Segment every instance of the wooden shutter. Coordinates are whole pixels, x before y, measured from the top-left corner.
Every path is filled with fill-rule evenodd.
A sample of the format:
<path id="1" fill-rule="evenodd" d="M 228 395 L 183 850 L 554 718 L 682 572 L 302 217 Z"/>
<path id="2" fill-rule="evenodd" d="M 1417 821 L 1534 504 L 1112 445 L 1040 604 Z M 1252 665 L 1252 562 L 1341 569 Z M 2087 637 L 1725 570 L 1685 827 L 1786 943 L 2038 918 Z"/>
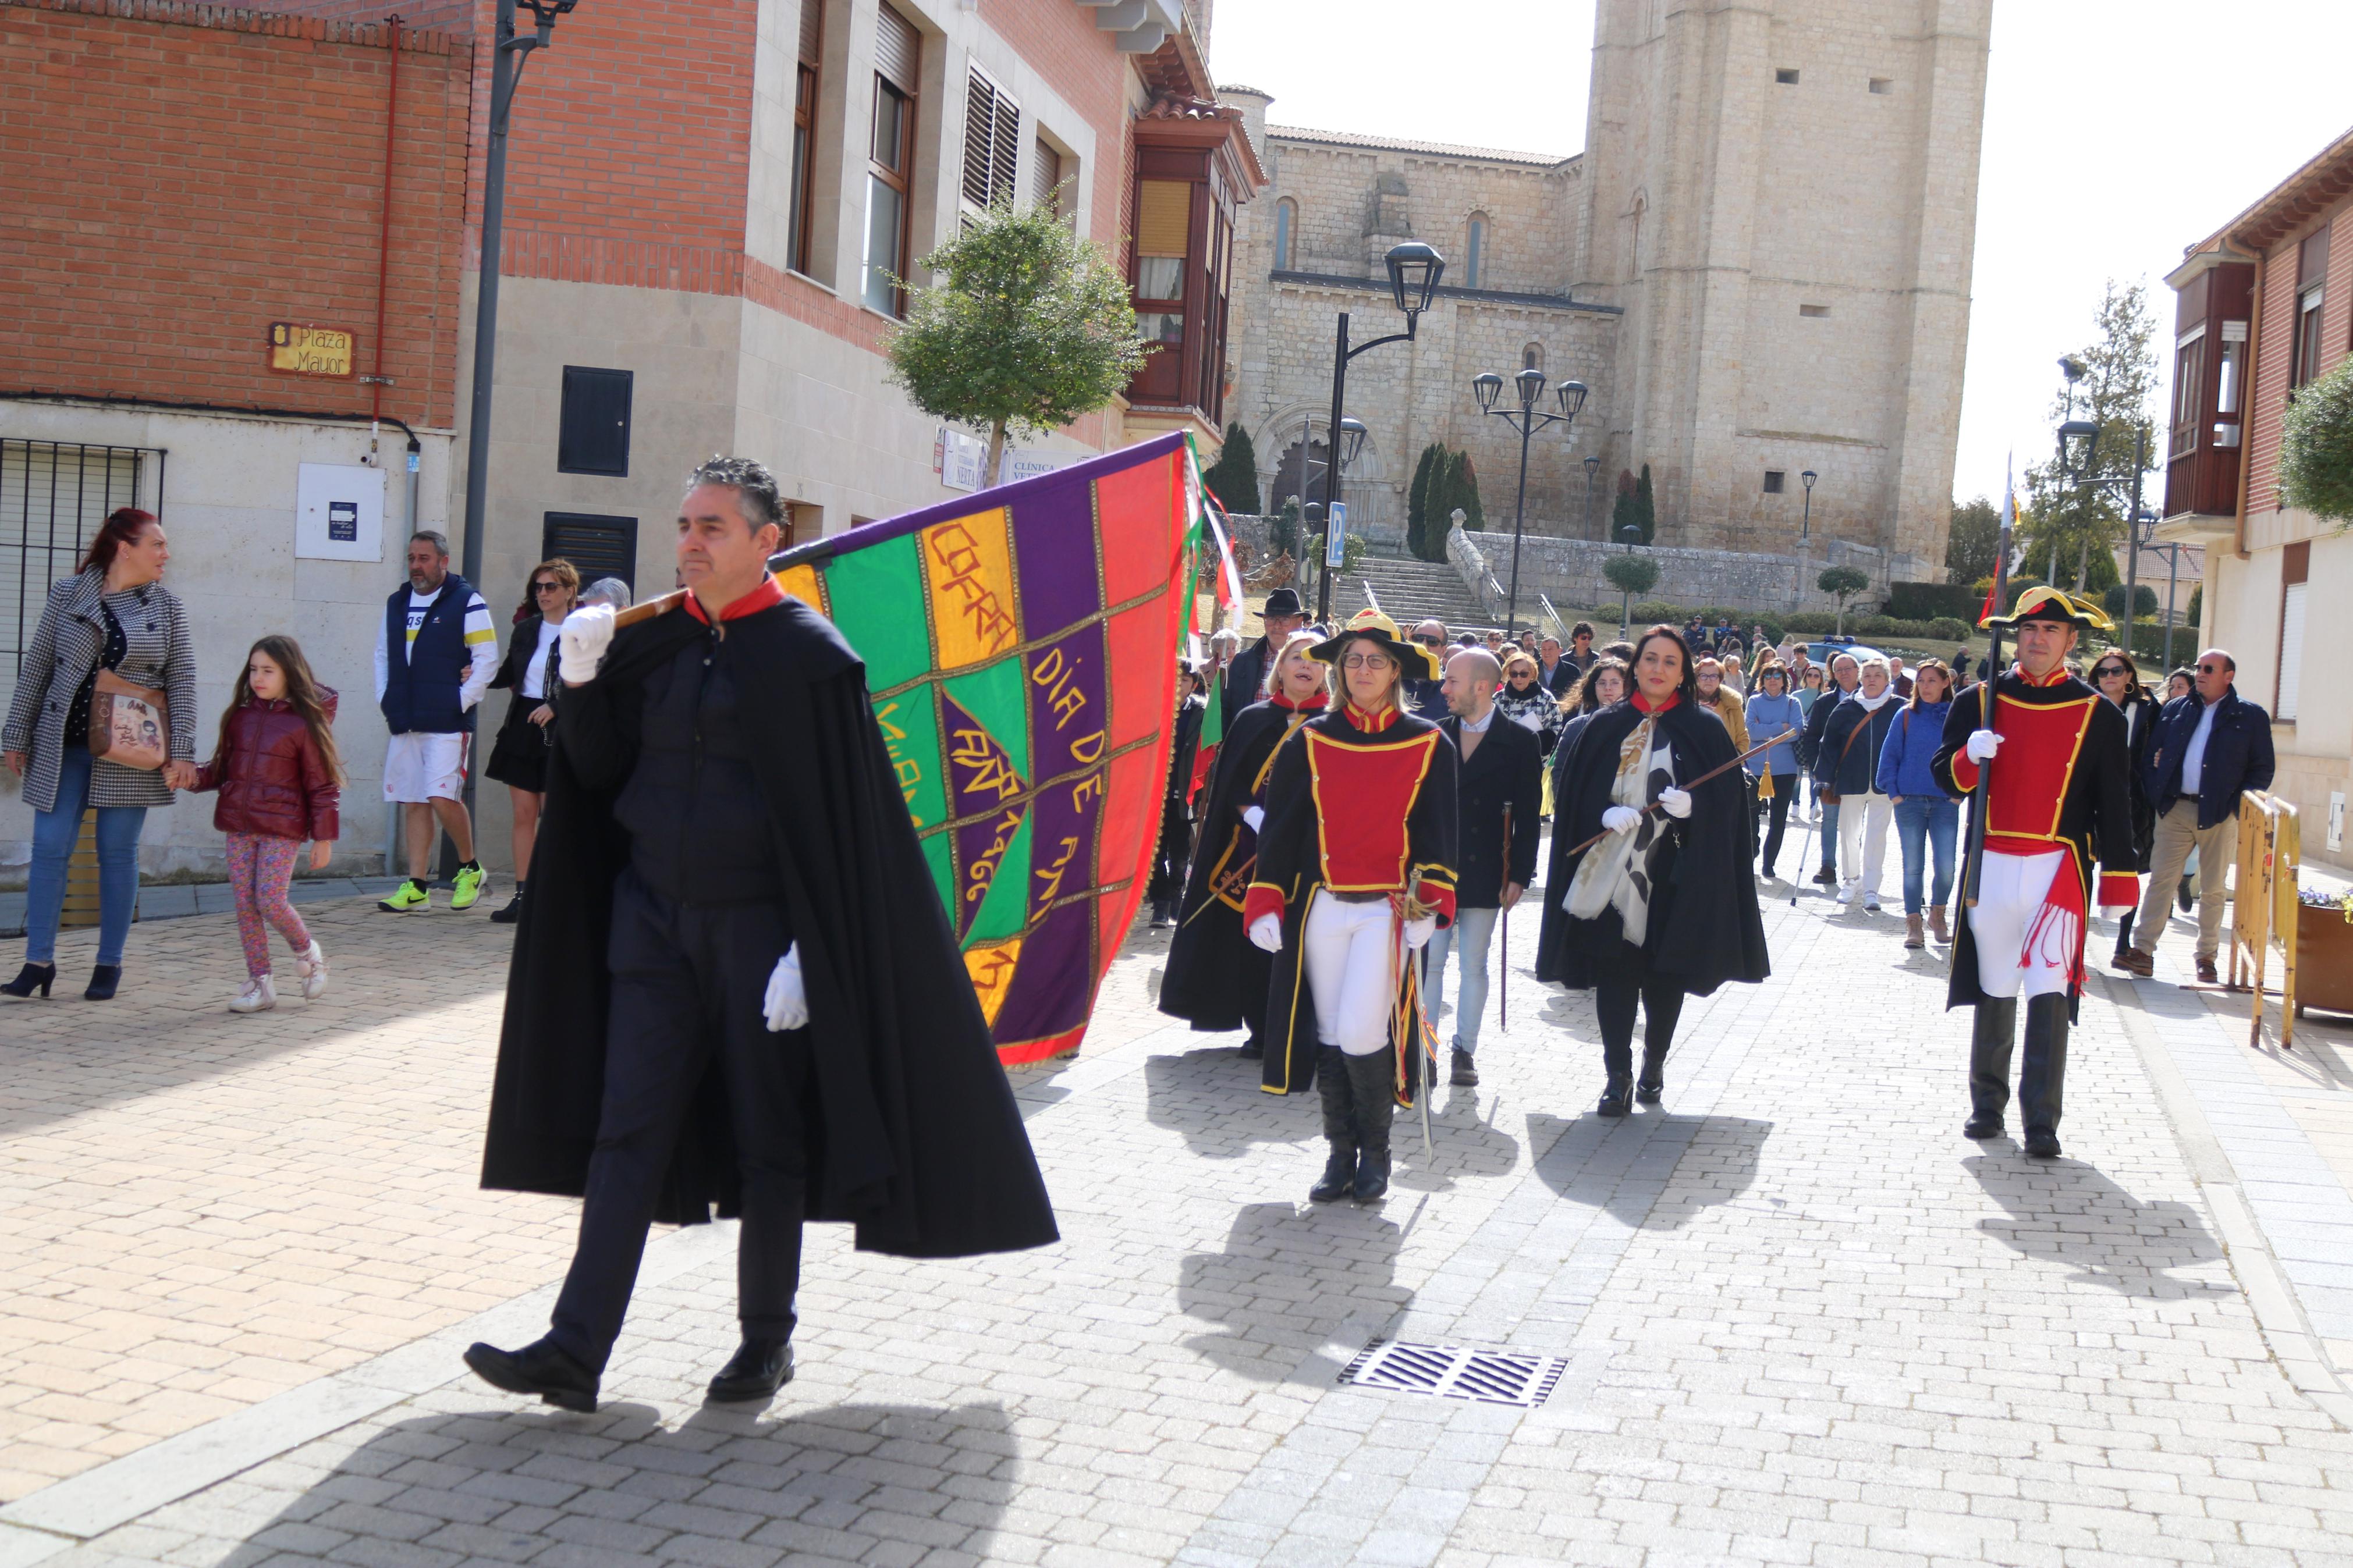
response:
<path id="1" fill-rule="evenodd" d="M 879 6 L 875 54 L 877 72 L 908 96 L 916 93 L 920 54 L 920 37 L 915 28 L 887 4 Z"/>
<path id="2" fill-rule="evenodd" d="M 1136 231 L 1138 255 L 1148 257 L 1184 257 L 1188 253 L 1189 218 L 1192 185 L 1190 181 L 1147 179 L 1140 182 L 1139 212 Z"/>
<path id="3" fill-rule="evenodd" d="M 1033 203 L 1058 216 L 1060 211 L 1060 187 L 1062 176 L 1060 156 L 1057 149 L 1039 138 L 1035 143 L 1033 167 Z"/>
<path id="4" fill-rule="evenodd" d="M 798 57 L 800 62 L 815 67 L 820 63 L 823 0 L 801 0 L 799 21 Z"/>
<path id="5" fill-rule="evenodd" d="M 1018 104 L 976 70 L 969 73 L 962 184 L 963 197 L 976 207 L 1011 202 L 1015 194 L 1020 113 Z"/>

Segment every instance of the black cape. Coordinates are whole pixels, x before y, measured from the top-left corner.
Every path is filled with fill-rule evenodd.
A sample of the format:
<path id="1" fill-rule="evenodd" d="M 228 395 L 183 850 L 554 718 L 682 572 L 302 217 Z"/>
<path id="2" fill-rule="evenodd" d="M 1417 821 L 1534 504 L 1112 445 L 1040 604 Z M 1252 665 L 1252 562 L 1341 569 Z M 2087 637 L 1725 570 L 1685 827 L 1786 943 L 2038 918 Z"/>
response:
<path id="1" fill-rule="evenodd" d="M 753 765 L 772 815 L 791 929 L 800 946 L 817 1073 L 821 1147 L 809 1151 L 809 1217 L 854 1223 L 859 1248 L 913 1257 L 951 1257 L 1031 1247 L 1059 1239 L 1050 1206 L 1016 1104 L 920 849 L 870 703 L 862 664 L 829 622 L 798 600 L 727 623 L 754 741 Z M 612 796 L 586 784 L 563 742 L 563 726 L 603 722 L 633 745 L 641 681 L 704 628 L 681 610 L 620 630 L 596 679 L 565 693 L 531 880 L 512 963 L 482 1174 L 484 1187 L 581 1195 L 602 1105 L 609 983 L 606 956 L 615 879 L 630 858 L 628 836 L 612 816 Z M 738 1212 L 736 1155 L 716 1061 L 697 1092 L 656 1212 L 663 1223 L 694 1223 Z"/>
<path id="2" fill-rule="evenodd" d="M 1727 981 L 1760 983 L 1770 972 L 1749 852 L 1749 808 L 1740 770 L 1734 768 L 1688 790 L 1694 797 L 1694 811 L 1680 824 L 1668 817 L 1668 862 L 1662 868 L 1642 955 L 1650 973 L 1675 976 L 1687 994 L 1705 996 Z M 1623 959 L 1626 943 L 1614 909 L 1591 921 L 1573 918 L 1562 905 L 1582 856 L 1570 851 L 1601 831 L 1622 743 L 1642 717 L 1630 700 L 1599 710 L 1565 742 L 1556 776 L 1556 813 L 1548 865 L 1542 889 L 1543 913 L 1536 978 L 1583 990 Z M 1671 744 L 1676 779 L 1692 780 L 1737 755 L 1725 726 L 1712 711 L 1683 700 L 1662 713 L 1658 730 Z"/>
<path id="3" fill-rule="evenodd" d="M 1188 1021 L 1196 1031 L 1229 1031 L 1242 1028 L 1265 1011 L 1272 957 L 1247 942 L 1241 918 L 1242 897 L 1254 872 L 1258 837 L 1241 816 L 1245 807 L 1263 805 L 1263 785 L 1278 744 L 1312 713 L 1263 700 L 1243 710 L 1230 721 L 1217 752 L 1199 818 L 1198 838 L 1168 953 L 1157 1005 L 1161 1013 Z"/>

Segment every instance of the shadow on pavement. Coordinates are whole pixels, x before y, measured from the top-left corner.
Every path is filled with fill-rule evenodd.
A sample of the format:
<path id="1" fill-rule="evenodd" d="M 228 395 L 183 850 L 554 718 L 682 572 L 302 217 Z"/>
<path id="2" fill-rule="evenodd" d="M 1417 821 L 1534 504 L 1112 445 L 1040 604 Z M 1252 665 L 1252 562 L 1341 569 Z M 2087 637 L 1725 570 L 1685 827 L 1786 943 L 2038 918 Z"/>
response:
<path id="1" fill-rule="evenodd" d="M 934 1550 L 983 1557 L 1017 1486 L 1018 1447 L 1008 1412 L 993 1403 L 948 1407 L 848 1405 L 772 1416 L 746 1407 L 705 1407 L 671 1428 L 646 1405 L 617 1403 L 587 1416 L 541 1410 L 454 1415 L 413 1420 L 387 1429 L 221 1560 L 221 1568 L 254 1568 L 280 1553 L 375 1563 L 524 1559 L 553 1545 L 596 1563 L 674 1558 L 717 1564 L 746 1560 L 913 1561 Z"/>
<path id="2" fill-rule="evenodd" d="M 2092 1166 L 2072 1160 L 2030 1162 L 2005 1143 L 2011 1152 L 1972 1155 L 1961 1163 L 2006 1213 L 2006 1217 L 1978 1220 L 1978 1228 L 2025 1257 L 2062 1264 L 2076 1271 L 2074 1277 L 2131 1297 L 2169 1300 L 2232 1292 L 2234 1286 L 2170 1278 L 2168 1271 L 2217 1261 L 2224 1253 L 2193 1205 L 2172 1201 L 2144 1204 Z"/>
<path id="3" fill-rule="evenodd" d="M 1190 1154 L 1215 1159 L 1234 1159 L 1247 1154 L 1255 1142 L 1292 1143 L 1317 1135 L 1321 1117 L 1315 1092 L 1276 1097 L 1261 1091 L 1261 1062 L 1240 1058 L 1235 1048 L 1242 1038 L 1239 1032 L 1223 1037 L 1233 1043 L 1146 1057 L 1145 1064 L 1147 1121 L 1154 1126 L 1179 1132 Z"/>
<path id="4" fill-rule="evenodd" d="M 1189 1254 L 1179 1266 L 1178 1303 L 1185 1315 L 1220 1325 L 1224 1332 L 1192 1336 L 1186 1346 L 1227 1370 L 1258 1381 L 1275 1382 L 1288 1375 L 1302 1352 L 1352 1316 L 1388 1317 L 1409 1301 L 1413 1293 L 1392 1282 L 1404 1230 L 1378 1210 L 1345 1202 L 1310 1207 L 1274 1203 L 1246 1205 L 1236 1214 L 1222 1252 Z"/>
<path id="5" fill-rule="evenodd" d="M 1535 1112 L 1528 1116 L 1529 1144 L 1537 1151 L 1535 1172 L 1550 1189 L 1566 1200 L 1602 1209 L 1629 1228 L 1674 1229 L 1691 1222 L 1704 1209 L 1735 1202 L 1754 1185 L 1764 1144 L 1776 1127 L 1771 1121 L 1738 1117 L 1679 1115 L 1648 1110 L 1619 1121 L 1590 1114 L 1572 1120 Z M 1674 1089 L 1672 1073 L 1667 1080 L 1670 1105 Z"/>

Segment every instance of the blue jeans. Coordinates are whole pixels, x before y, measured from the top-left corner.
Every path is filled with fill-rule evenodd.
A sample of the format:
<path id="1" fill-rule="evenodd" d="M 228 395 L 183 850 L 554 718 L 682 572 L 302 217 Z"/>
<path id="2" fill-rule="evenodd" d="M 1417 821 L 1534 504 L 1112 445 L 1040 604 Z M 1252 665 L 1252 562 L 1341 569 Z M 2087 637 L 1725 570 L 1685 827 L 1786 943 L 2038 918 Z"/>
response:
<path id="1" fill-rule="evenodd" d="M 1815 800 L 1820 813 L 1820 865 L 1823 870 L 1834 870 L 1839 834 L 1841 803 L 1820 801 L 1818 779 Z"/>
<path id="2" fill-rule="evenodd" d="M 1903 858 L 1903 881 L 1906 915 L 1922 913 L 1925 851 L 1934 856 L 1933 904 L 1940 909 L 1947 904 L 1952 889 L 1959 805 L 1950 798 L 1908 795 L 1893 807 Z"/>
<path id="3" fill-rule="evenodd" d="M 1450 952 L 1456 957 L 1459 972 L 1452 1046 L 1468 1055 L 1474 1055 L 1488 991 L 1487 959 L 1491 942 L 1502 911 L 1496 908 L 1458 909 L 1453 923 L 1436 931 L 1425 947 L 1423 1007 L 1434 1028 L 1444 1000 L 1444 973 Z"/>
<path id="4" fill-rule="evenodd" d="M 53 963 L 66 888 L 67 866 L 79 835 L 94 763 L 86 746 L 64 746 L 54 809 L 36 812 L 27 893 L 26 959 L 29 963 Z M 120 966 L 139 890 L 138 847 L 147 807 L 96 807 L 96 845 L 100 868 L 100 918 L 97 964 Z"/>

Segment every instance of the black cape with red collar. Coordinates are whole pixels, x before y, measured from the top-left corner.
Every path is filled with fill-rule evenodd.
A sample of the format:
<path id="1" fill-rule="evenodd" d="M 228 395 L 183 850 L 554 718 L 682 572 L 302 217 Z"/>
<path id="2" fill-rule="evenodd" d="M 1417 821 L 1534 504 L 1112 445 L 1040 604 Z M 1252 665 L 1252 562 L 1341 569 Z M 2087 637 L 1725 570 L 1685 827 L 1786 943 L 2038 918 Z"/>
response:
<path id="1" fill-rule="evenodd" d="M 1058 1239 L 1052 1212 L 1019 1114 L 924 861 L 870 704 L 862 663 L 828 620 L 797 600 L 724 622 L 786 889 L 787 922 L 800 947 L 817 1074 L 821 1147 L 808 1151 L 810 1218 L 853 1222 L 860 1248 L 913 1257 L 948 1257 L 1032 1247 Z M 596 679 L 565 692 L 531 880 L 512 963 L 482 1175 L 484 1187 L 580 1195 L 602 1106 L 609 982 L 606 952 L 615 881 L 630 858 L 628 836 L 612 816 L 613 795 L 590 790 L 566 753 L 566 726 L 605 724 L 633 746 L 642 679 L 709 629 L 691 614 L 673 612 L 618 631 Z M 737 1158 L 715 1054 L 677 1146 L 656 1217 L 668 1224 L 694 1223 L 738 1212 Z"/>
<path id="2" fill-rule="evenodd" d="M 2005 738 L 1992 765 L 1990 845 L 2028 852 L 2038 844 L 2068 849 L 2084 897 L 2086 916 L 2097 903 L 2093 858 L 2111 877 L 2129 878 L 2137 889 L 2137 857 L 2127 727 L 2121 711 L 2082 679 L 2060 670 L 2055 680 L 2033 682 L 2014 665 L 1990 684 L 1994 730 Z M 1986 725 L 1987 688 L 1983 682 L 1962 692 L 1951 705 L 1931 769 L 1938 783 L 1957 797 L 1973 795 L 1980 775 L 1964 752 L 1969 733 Z M 1956 929 L 1948 985 L 1947 1008 L 1983 1002 L 1973 931 L 1965 909 Z M 2080 954 L 2069 993 L 2071 1019 L 2079 1006 L 2083 973 Z"/>
<path id="3" fill-rule="evenodd" d="M 1688 819 L 1667 818 L 1643 957 L 1650 973 L 1676 977 L 1686 994 L 1705 996 L 1727 981 L 1760 983 L 1770 972 L 1749 852 L 1749 806 L 1738 768 L 1687 789 L 1694 806 Z M 1545 879 L 1536 977 L 1574 989 L 1588 989 L 1624 961 L 1621 921 L 1613 909 L 1590 921 L 1573 916 L 1562 906 L 1584 852 L 1570 852 L 1602 831 L 1602 813 L 1610 805 L 1621 746 L 1644 715 L 1627 700 L 1598 710 L 1583 725 L 1557 769 L 1554 831 Z M 1737 755 L 1726 728 L 1711 710 L 1679 700 L 1661 713 L 1657 732 L 1668 741 L 1677 780 L 1694 780 Z M 1645 798 L 1657 798 L 1656 781 Z"/>
<path id="4" fill-rule="evenodd" d="M 1241 918 L 1243 895 L 1254 873 L 1258 836 L 1242 818 L 1245 807 L 1265 805 L 1264 790 L 1278 745 L 1319 709 L 1294 709 L 1276 700 L 1262 700 L 1244 709 L 1229 722 L 1216 757 L 1199 820 L 1198 839 L 1171 942 L 1157 1004 L 1162 1014 L 1187 1020 L 1196 1031 L 1232 1031 L 1264 1012 L 1272 958 L 1247 942 Z"/>
<path id="5" fill-rule="evenodd" d="M 1451 922 L 1455 898 L 1458 759 L 1451 743 L 1436 723 L 1391 709 L 1386 726 L 1371 732 L 1357 727 L 1345 703 L 1299 726 L 1279 748 L 1267 788 L 1267 814 L 1259 841 L 1257 875 L 1245 897 L 1244 925 L 1266 911 L 1282 916 L 1283 946 L 1275 955 L 1267 1005 L 1261 1088 L 1282 1095 L 1312 1088 L 1319 1042 L 1311 989 L 1306 983 L 1303 938 L 1307 913 L 1318 897 L 1329 896 L 1325 868 L 1334 852 L 1380 858 L 1377 875 L 1346 874 L 1345 890 L 1359 891 L 1380 886 L 1400 890 L 1418 873 L 1421 900 L 1438 909 L 1441 922 Z M 1409 963 L 1401 965 L 1400 995 L 1417 1008 Z M 1420 766 L 1405 766 L 1400 752 L 1421 751 Z"/>

